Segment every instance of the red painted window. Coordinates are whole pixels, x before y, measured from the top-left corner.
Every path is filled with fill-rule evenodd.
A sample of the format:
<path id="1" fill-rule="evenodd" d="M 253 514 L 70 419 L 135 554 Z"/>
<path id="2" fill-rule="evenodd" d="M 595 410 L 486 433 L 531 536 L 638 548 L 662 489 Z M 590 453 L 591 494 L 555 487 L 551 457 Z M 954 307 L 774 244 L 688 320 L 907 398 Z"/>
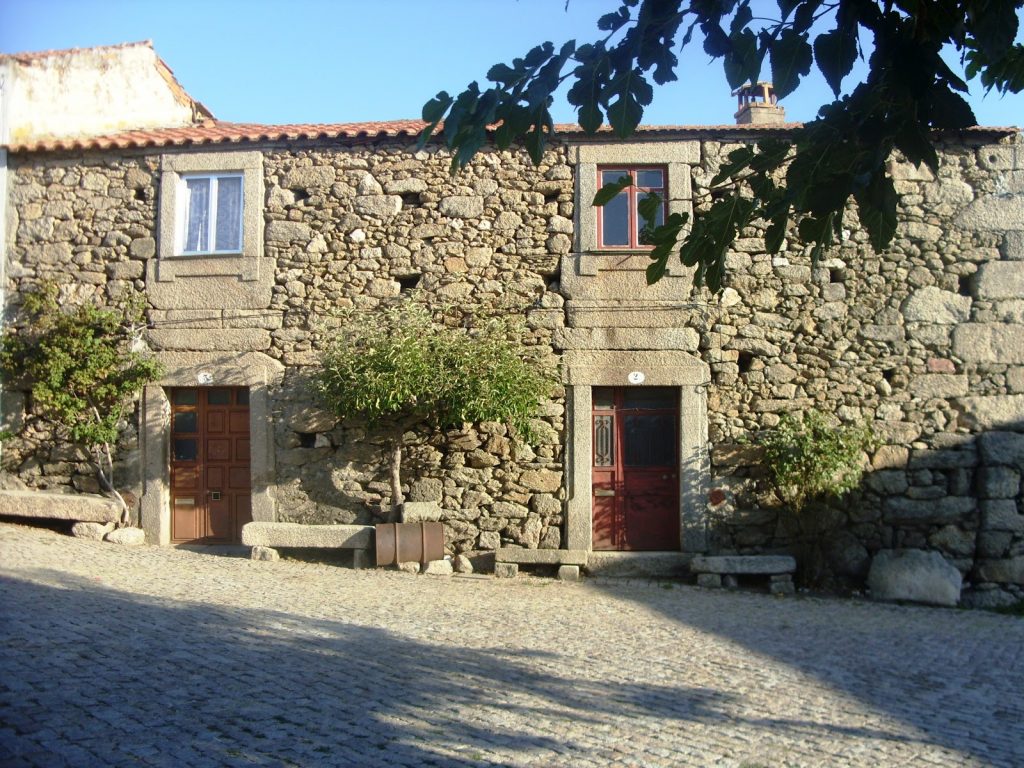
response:
<path id="1" fill-rule="evenodd" d="M 634 249 L 650 247 L 646 241 L 645 224 L 638 211 L 638 204 L 651 194 L 657 194 L 663 201 L 657 212 L 654 224 L 658 226 L 664 223 L 666 206 L 666 170 L 659 167 L 623 167 L 603 167 L 598 170 L 598 189 L 617 181 L 623 177 L 629 177 L 633 183 L 606 205 L 598 208 L 598 246 L 603 249 Z"/>

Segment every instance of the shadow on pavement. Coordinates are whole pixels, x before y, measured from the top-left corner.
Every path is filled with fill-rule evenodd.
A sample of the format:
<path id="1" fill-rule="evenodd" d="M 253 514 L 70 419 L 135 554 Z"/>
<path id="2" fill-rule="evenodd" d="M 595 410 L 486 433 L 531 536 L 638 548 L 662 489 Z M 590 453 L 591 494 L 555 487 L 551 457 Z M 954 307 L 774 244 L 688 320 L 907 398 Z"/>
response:
<path id="1" fill-rule="evenodd" d="M 651 717 L 673 726 L 681 722 L 724 725 L 745 722 L 759 729 L 787 729 L 798 735 L 823 728 L 814 722 L 738 719 L 731 695 L 683 684 L 649 685 L 568 674 L 558 652 L 463 648 L 423 643 L 378 628 L 267 611 L 218 608 L 199 603 L 131 595 L 61 572 L 37 569 L 24 574 L 35 581 L 0 579 L 0 762 L 16 764 L 58 755 L 72 765 L 155 763 L 185 765 L 501 765 L 533 754 L 540 764 L 574 764 L 574 755 L 586 755 L 596 766 L 624 758 L 635 746 L 621 740 L 632 718 Z M 795 655 L 793 628 L 766 633 L 759 651 Z M 588 735 L 585 745 L 566 732 L 566 723 L 584 726 Z M 864 738 L 887 739 L 889 734 L 861 730 Z M 729 634 L 727 625 L 708 629 Z"/>
<path id="2" fill-rule="evenodd" d="M 890 605 L 848 600 L 772 596 L 764 594 L 684 587 L 667 590 L 635 589 L 610 579 L 593 580 L 587 587 L 627 600 L 636 601 L 686 627 L 739 645 L 753 664 L 763 656 L 842 694 L 917 733 L 918 743 L 935 745 L 973 757 L 983 765 L 1024 766 L 1024 620 L 987 612 Z M 862 621 L 850 622 L 850 611 L 863 611 Z M 801 603 L 813 602 L 814 610 L 799 610 Z M 828 731 L 844 734 L 842 726 L 834 725 Z M 891 735 L 875 733 L 871 738 L 892 739 Z M 719 610 L 709 609 L 708 603 L 716 601 Z M 777 725 L 798 728 L 796 723 L 788 722 Z"/>

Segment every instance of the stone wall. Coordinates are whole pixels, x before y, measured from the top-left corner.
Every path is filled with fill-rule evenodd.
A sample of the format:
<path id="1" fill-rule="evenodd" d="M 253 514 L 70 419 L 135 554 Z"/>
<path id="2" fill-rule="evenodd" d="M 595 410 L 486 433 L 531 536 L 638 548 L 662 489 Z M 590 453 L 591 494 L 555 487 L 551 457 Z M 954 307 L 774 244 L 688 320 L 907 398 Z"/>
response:
<path id="1" fill-rule="evenodd" d="M 865 576 L 872 554 L 883 548 L 937 549 L 964 574 L 970 602 L 990 604 L 1020 599 L 1024 562 L 1024 518 L 1021 514 L 1020 446 L 1024 424 L 1024 360 L 1020 353 L 1024 339 L 1024 150 L 1017 139 L 997 144 L 949 144 L 943 149 L 938 175 L 900 162 L 891 166 L 901 198 L 900 227 L 890 250 L 875 255 L 850 210 L 847 237 L 821 263 L 812 266 L 805 252 L 792 246 L 774 258 L 762 252 L 759 238 L 741 238 L 729 258 L 729 280 L 722 296 L 694 310 L 688 325 L 700 332 L 700 355 L 711 367 L 708 407 L 714 486 L 726 491 L 726 502 L 709 510 L 713 550 L 741 552 L 785 550 L 794 542 L 752 448 L 740 438 L 777 424 L 781 412 L 817 408 L 843 423 L 869 423 L 880 442 L 862 486 L 842 503 L 842 519 L 828 546 L 835 572 L 858 581 Z M 695 180 L 710 178 L 730 146 L 705 145 Z"/>
<path id="2" fill-rule="evenodd" d="M 728 285 L 719 297 L 689 291 L 686 273 L 674 266 L 669 281 L 645 293 L 637 279 L 645 259 L 610 259 L 581 250 L 575 146 L 556 147 L 536 169 L 521 153 L 487 151 L 453 177 L 444 150 L 418 151 L 410 144 L 313 142 L 259 147 L 265 192 L 263 255 L 273 268 L 266 303 L 234 309 L 153 307 L 151 343 L 161 354 L 260 353 L 285 364 L 284 380 L 271 389 L 278 520 L 368 524 L 389 501 L 381 441 L 363 425 L 338 421 L 318 409 L 306 386 L 319 345 L 330 333 L 336 307 L 373 307 L 416 287 L 437 307 L 505 312 L 525 317 L 527 340 L 557 359 L 566 351 L 639 349 L 682 351 L 710 373 L 706 392 L 710 487 L 724 491 L 724 503 L 707 508 L 705 518 L 712 552 L 784 551 L 793 544 L 754 452 L 742 439 L 777 424 L 781 413 L 817 407 L 844 423 L 869 422 L 881 442 L 861 487 L 847 498 L 830 548 L 837 575 L 862 580 L 872 553 L 892 547 L 937 549 L 966 575 L 969 601 L 988 605 L 1020 597 L 1024 573 L 1024 528 L 1020 485 L 1024 459 L 1024 156 L 1019 137 L 979 138 L 945 145 L 938 174 L 893 162 L 902 208 L 898 237 L 886 254 L 873 253 L 851 210 L 845 240 L 815 266 L 796 244 L 771 258 L 754 230 L 743 233 L 729 257 Z M 41 277 L 59 277 L 77 294 L 109 297 L 127 283 L 146 291 L 156 251 L 160 155 L 153 153 L 12 156 L 13 227 L 7 290 L 12 297 Z M 488 551 L 504 546 L 564 547 L 565 449 L 569 441 L 565 402 L 560 392 L 539 415 L 540 444 L 526 447 L 493 423 L 426 438 L 410 451 L 405 471 L 411 500 L 440 501 L 453 551 Z M 665 143 L 676 182 L 699 210 L 707 184 L 732 146 L 728 135 Z M 39 432 L 4 446 L 4 465 L 38 487 L 86 483 L 78 466 L 61 460 Z M 658 144 L 647 142 L 636 162 L 657 162 Z"/>
<path id="3" fill-rule="evenodd" d="M 175 275 L 173 287 L 148 285 L 159 273 L 146 264 L 156 259 L 160 155 L 26 156 L 15 161 L 12 177 L 16 215 L 8 289 L 13 298 L 43 278 L 68 284 L 68 297 L 110 299 L 129 283 L 161 300 L 149 311 L 151 347 L 176 362 L 191 355 L 263 353 L 287 366 L 283 382 L 271 391 L 278 520 L 312 523 L 372 523 L 390 503 L 381 437 L 358 423 L 341 422 L 319 409 L 307 385 L 318 347 L 330 333 L 337 308 L 372 307 L 414 288 L 438 310 L 449 314 L 498 313 L 524 317 L 526 340 L 556 364 L 550 339 L 563 317 L 557 279 L 559 253 L 568 251 L 573 211 L 573 182 L 564 149 L 550 152 L 537 168 L 521 153 L 484 152 L 473 165 L 452 176 L 448 153 L 398 144 L 267 149 L 264 153 L 264 255 L 273 265 L 273 283 L 267 306 L 224 309 L 187 300 L 168 302 L 171 293 L 203 299 L 210 291 L 193 288 L 209 275 Z M 447 510 L 448 540 L 456 552 L 497 549 L 503 542 L 532 547 L 561 545 L 563 399 L 560 394 L 537 415 L 537 445 L 526 445 L 497 424 L 481 424 L 443 436 L 423 434 L 412 440 L 405 472 L 410 500 L 438 501 Z M 36 487 L 92 488 L 87 465 L 58 461 L 65 451 L 29 416 L 35 426 L 5 448 L 4 465 Z M 118 468 L 122 483 L 134 484 L 138 469 Z M 135 428 L 125 434 L 126 454 L 135 457 Z M 17 396 L 7 395 L 12 419 L 19 418 Z"/>

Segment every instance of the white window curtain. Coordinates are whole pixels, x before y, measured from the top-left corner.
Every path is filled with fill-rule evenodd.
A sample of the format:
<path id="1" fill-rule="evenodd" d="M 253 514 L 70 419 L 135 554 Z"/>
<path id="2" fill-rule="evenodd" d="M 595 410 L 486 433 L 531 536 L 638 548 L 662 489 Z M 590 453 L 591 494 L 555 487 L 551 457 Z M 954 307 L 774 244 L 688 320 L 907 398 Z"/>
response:
<path id="1" fill-rule="evenodd" d="M 188 199 L 184 246 L 184 252 L 201 252 L 209 250 L 209 220 L 211 212 L 210 207 L 210 178 L 190 178 L 185 181 Z"/>
<path id="2" fill-rule="evenodd" d="M 217 214 L 215 251 L 239 251 L 241 244 L 242 196 L 242 177 L 222 177 L 217 180 Z"/>

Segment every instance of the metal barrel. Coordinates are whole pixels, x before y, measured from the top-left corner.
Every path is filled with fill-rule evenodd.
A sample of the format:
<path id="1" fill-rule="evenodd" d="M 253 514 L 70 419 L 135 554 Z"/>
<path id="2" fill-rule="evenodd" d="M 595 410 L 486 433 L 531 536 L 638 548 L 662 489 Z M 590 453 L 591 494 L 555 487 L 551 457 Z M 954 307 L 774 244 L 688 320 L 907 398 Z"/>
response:
<path id="1" fill-rule="evenodd" d="M 439 522 L 420 522 L 418 523 L 384 523 L 375 525 L 376 562 L 378 566 L 411 562 L 424 563 L 444 558 L 444 531 L 443 524 Z"/>

